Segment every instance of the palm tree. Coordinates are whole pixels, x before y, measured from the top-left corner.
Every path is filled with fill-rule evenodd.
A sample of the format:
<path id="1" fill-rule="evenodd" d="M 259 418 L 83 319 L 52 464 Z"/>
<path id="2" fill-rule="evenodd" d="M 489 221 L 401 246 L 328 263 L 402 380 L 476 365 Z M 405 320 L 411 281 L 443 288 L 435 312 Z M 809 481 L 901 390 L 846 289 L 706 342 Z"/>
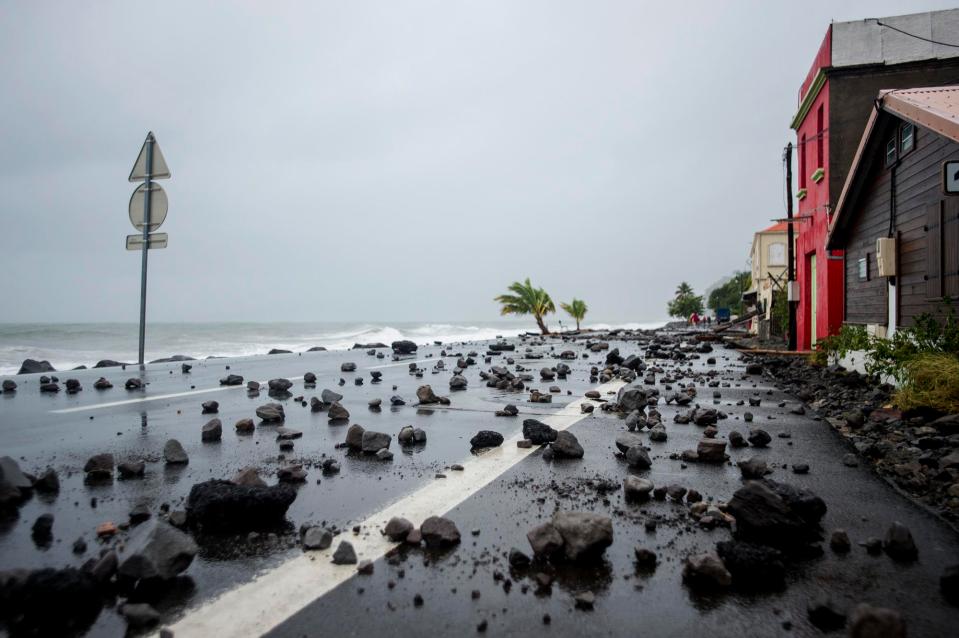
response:
<path id="1" fill-rule="evenodd" d="M 580 323 L 589 309 L 584 301 L 574 298 L 568 303 L 561 303 L 560 305 L 562 309 L 575 319 L 577 332 L 580 330 Z"/>
<path id="2" fill-rule="evenodd" d="M 543 320 L 544 315 L 556 311 L 554 303 L 547 292 L 541 288 L 535 288 L 528 277 L 523 283 L 515 282 L 507 288 L 514 294 L 506 294 L 497 296 L 494 300 L 502 305 L 501 312 L 503 316 L 512 314 L 519 315 L 533 314 L 539 328 L 544 335 L 549 334 L 549 331 Z"/>
<path id="3" fill-rule="evenodd" d="M 693 289 L 687 282 L 683 281 L 677 288 L 675 294 L 677 298 L 681 297 L 685 297 L 693 295 L 694 291 Z"/>

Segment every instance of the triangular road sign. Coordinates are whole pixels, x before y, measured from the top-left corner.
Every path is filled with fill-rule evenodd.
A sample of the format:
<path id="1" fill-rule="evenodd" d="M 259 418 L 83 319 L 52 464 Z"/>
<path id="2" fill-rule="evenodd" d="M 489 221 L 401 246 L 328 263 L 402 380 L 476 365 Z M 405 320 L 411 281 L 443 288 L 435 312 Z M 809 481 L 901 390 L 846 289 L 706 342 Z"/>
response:
<path id="1" fill-rule="evenodd" d="M 129 178 L 129 182 L 136 182 L 145 180 L 147 178 L 146 169 L 147 150 L 148 142 L 152 142 L 153 154 L 152 172 L 151 179 L 166 179 L 171 177 L 168 167 L 152 132 L 149 132 L 134 165 Z"/>

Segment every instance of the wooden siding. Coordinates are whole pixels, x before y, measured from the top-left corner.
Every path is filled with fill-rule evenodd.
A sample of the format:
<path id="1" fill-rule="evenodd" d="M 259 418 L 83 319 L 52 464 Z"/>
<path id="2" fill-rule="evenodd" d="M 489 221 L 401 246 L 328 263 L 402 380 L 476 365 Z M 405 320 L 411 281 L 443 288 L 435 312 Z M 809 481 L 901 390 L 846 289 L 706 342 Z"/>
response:
<path id="1" fill-rule="evenodd" d="M 915 149 L 902 157 L 895 171 L 896 211 L 892 234 L 898 238 L 898 269 L 899 325 L 909 326 L 919 314 L 940 310 L 943 295 L 953 298 L 954 308 L 959 300 L 959 197 L 943 195 L 941 189 L 941 165 L 947 159 L 959 159 L 959 145 L 926 129 L 918 129 Z M 873 163 L 866 178 L 846 245 L 845 278 L 846 289 L 845 320 L 850 323 L 887 324 L 887 279 L 878 277 L 875 256 L 876 239 L 890 236 L 890 194 L 893 172 L 881 159 Z M 880 153 L 884 152 L 886 139 L 892 135 L 893 126 L 884 126 L 877 130 Z M 858 263 L 866 255 L 869 260 L 869 281 L 860 281 Z M 886 116 L 898 131 L 899 120 Z"/>
<path id="2" fill-rule="evenodd" d="M 931 60 L 887 66 L 878 65 L 832 69 L 828 71 L 829 82 L 828 131 L 828 164 L 826 178 L 829 182 L 829 192 L 833 205 L 837 201 L 875 101 L 880 90 L 942 85 L 959 82 L 959 58 Z"/>

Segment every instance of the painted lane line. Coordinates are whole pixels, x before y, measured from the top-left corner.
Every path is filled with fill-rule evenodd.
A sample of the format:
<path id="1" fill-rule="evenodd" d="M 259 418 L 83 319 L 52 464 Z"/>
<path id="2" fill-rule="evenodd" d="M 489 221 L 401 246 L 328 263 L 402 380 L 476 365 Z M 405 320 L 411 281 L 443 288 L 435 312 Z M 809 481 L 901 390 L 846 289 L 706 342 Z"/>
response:
<path id="1" fill-rule="evenodd" d="M 355 575 L 356 565 L 334 565 L 330 559 L 340 539 L 335 539 L 333 546 L 327 550 L 303 553 L 258 576 L 253 580 L 227 592 L 191 611 L 170 628 L 177 637 L 239 637 L 263 635 Z M 524 437 L 518 432 L 501 445 L 478 456 L 470 456 L 462 461 L 464 472 L 449 472 L 447 479 L 438 479 L 373 514 L 360 523 L 363 535 L 347 537 L 360 560 L 381 558 L 397 545 L 379 533 L 391 517 L 401 516 L 419 524 L 428 516 L 446 514 L 534 452 L 535 448 L 517 448 L 516 443 Z M 565 430 L 589 415 L 581 413 L 580 405 L 589 399 L 579 399 L 543 421 L 557 430 Z M 600 391 L 617 389 L 626 384 L 618 380 L 599 386 Z"/>
<path id="2" fill-rule="evenodd" d="M 64 414 L 101 409 L 119 406 L 136 404 L 195 395 L 229 390 L 246 389 L 246 384 L 235 386 L 221 386 L 213 388 L 186 391 L 178 393 L 150 396 L 120 401 L 110 402 L 55 410 L 51 410 L 50 413 L 55 414 Z M 290 381 L 300 380 L 304 377 L 300 376 L 298 377 L 287 377 Z M 264 382 L 260 385 L 266 385 Z"/>
<path id="3" fill-rule="evenodd" d="M 403 361 L 396 363 L 387 364 L 369 367 L 364 369 L 373 370 L 394 367 L 403 366 L 407 366 L 411 363 L 425 363 L 427 362 L 440 360 L 442 359 L 424 359 L 420 360 L 413 360 Z"/>
<path id="4" fill-rule="evenodd" d="M 199 390 L 194 390 L 168 394 L 118 401 L 54 410 L 50 410 L 51 414 L 66 414 L 148 402 L 229 390 L 247 387 L 243 385 L 239 386 L 223 386 Z M 434 359 L 424 359 L 422 360 L 408 361 L 365 368 L 361 370 L 373 370 L 407 365 L 411 363 L 424 363 Z M 317 374 L 317 378 L 326 377 L 333 378 L 337 374 Z M 292 380 L 302 380 L 302 376 L 295 377 L 284 377 Z M 266 385 L 264 381 L 260 385 Z"/>

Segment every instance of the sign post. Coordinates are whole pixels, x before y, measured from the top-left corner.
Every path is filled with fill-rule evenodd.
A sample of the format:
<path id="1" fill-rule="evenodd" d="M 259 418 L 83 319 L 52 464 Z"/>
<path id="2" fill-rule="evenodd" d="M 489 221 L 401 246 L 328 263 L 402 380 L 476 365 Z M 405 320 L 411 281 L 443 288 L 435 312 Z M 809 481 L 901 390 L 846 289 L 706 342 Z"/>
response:
<path id="1" fill-rule="evenodd" d="M 152 248 L 166 248 L 168 237 L 166 233 L 155 233 L 151 235 L 151 231 L 157 230 L 166 218 L 168 203 L 165 193 L 159 184 L 155 184 L 153 180 L 170 178 L 170 173 L 153 133 L 149 132 L 139 154 L 129 177 L 129 182 L 144 181 L 135 191 L 129 203 L 129 213 L 131 222 L 136 229 L 141 231 L 143 235 L 131 235 L 127 237 L 126 246 L 128 250 L 141 250 L 141 283 L 138 363 L 142 369 L 144 363 L 148 251 Z"/>

